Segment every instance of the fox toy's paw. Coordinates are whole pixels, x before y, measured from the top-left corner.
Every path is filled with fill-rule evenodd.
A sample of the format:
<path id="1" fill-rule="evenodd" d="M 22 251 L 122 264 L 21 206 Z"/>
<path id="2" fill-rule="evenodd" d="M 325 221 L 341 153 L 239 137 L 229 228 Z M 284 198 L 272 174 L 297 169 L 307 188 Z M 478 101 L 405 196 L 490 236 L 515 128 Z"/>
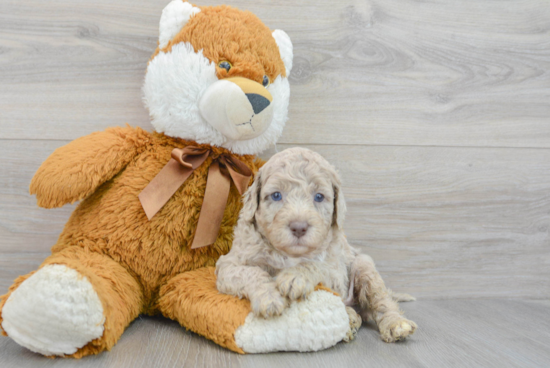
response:
<path id="1" fill-rule="evenodd" d="M 265 353 L 283 351 L 318 351 L 335 345 L 344 339 L 351 329 L 350 317 L 341 298 L 326 288 L 320 288 L 309 295 L 306 300 L 288 302 L 287 298 L 283 297 L 277 289 L 275 283 L 269 283 L 254 291 L 253 296 L 249 294 L 247 299 L 221 293 L 216 288 L 215 268 L 207 267 L 202 269 L 186 272 L 173 278 L 160 292 L 162 296 L 159 305 L 165 316 L 176 320 L 187 328 L 214 341 L 218 344 L 239 353 Z"/>
<path id="2" fill-rule="evenodd" d="M 2 311 L 2 327 L 11 338 L 21 345 L 35 352 L 47 355 L 66 355 L 75 353 L 80 348 L 89 342 L 102 336 L 104 329 L 104 317 L 102 305 L 90 282 L 76 271 L 63 265 L 49 265 L 39 270 L 21 284 L 9 297 Z"/>
<path id="3" fill-rule="evenodd" d="M 235 342 L 246 353 L 261 353 L 281 351 L 317 351 L 332 346 L 348 337 L 352 337 L 356 331 L 352 332 L 351 323 L 356 327 L 357 319 L 352 323 L 344 305 L 339 297 L 330 292 L 320 290 L 314 292 L 305 300 L 291 302 L 279 317 L 266 319 L 250 313 L 243 324 L 235 332 Z"/>

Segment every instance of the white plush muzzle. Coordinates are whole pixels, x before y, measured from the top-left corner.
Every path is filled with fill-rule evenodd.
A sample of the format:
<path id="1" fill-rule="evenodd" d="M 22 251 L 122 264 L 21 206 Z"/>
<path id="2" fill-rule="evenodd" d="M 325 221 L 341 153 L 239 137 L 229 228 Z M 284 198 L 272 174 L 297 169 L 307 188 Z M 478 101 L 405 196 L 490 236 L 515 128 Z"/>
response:
<path id="1" fill-rule="evenodd" d="M 259 93 L 271 102 L 265 107 L 265 101 L 249 95 L 243 88 L 217 80 L 215 64 L 203 55 L 202 50 L 195 50 L 191 43 L 183 42 L 172 45 L 171 51 L 162 51 L 172 39 L 184 28 L 191 18 L 200 13 L 201 9 L 181 0 L 172 0 L 163 11 L 159 26 L 159 46 L 161 50 L 149 64 L 143 87 L 145 105 L 149 109 L 152 123 L 156 130 L 170 136 L 223 147 L 237 154 L 258 154 L 274 144 L 280 136 L 287 118 L 289 99 L 289 84 L 287 78 L 292 69 L 293 47 L 289 37 L 283 30 L 274 30 L 272 34 L 285 67 L 287 77 L 277 76 L 267 88 L 267 94 Z"/>
<path id="2" fill-rule="evenodd" d="M 202 116 L 205 120 L 217 130 L 230 139 L 235 141 L 252 139 L 259 136 L 265 132 L 271 123 L 273 116 L 273 106 L 271 103 L 272 98 L 268 91 L 258 83 L 242 78 L 228 78 L 214 83 L 207 89 L 199 102 L 199 109 Z M 257 88 L 246 88 L 248 85 Z M 254 92 L 265 92 L 262 95 Z M 242 81 L 245 86 L 240 86 Z"/>

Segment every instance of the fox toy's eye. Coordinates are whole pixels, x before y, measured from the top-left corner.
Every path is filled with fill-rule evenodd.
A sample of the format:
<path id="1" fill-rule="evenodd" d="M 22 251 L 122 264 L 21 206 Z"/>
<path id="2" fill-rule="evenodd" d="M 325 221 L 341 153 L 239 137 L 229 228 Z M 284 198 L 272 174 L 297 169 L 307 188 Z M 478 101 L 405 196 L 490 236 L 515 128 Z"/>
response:
<path id="1" fill-rule="evenodd" d="M 280 201 L 282 198 L 282 194 L 279 192 L 274 192 L 271 196 L 272 200 L 276 201 Z"/>
<path id="2" fill-rule="evenodd" d="M 317 202 L 322 202 L 324 199 L 325 198 L 323 194 L 319 193 L 317 193 L 316 195 L 315 193 L 314 200 Z"/>
<path id="3" fill-rule="evenodd" d="M 264 75 L 262 83 L 263 86 L 266 87 L 269 85 L 269 77 L 265 75 Z"/>
<path id="4" fill-rule="evenodd" d="M 226 69 L 226 71 L 229 71 L 231 69 L 232 65 L 227 61 L 223 61 L 218 64 L 218 66 L 221 68 Z"/>

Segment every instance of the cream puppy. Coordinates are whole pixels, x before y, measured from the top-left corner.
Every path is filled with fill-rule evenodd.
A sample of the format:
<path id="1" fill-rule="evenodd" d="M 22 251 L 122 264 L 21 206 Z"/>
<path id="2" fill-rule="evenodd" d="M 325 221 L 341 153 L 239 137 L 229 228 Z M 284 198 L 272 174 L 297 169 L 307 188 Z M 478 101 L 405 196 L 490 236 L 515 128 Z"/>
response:
<path id="1" fill-rule="evenodd" d="M 371 316 L 378 326 L 383 340 L 389 342 L 401 340 L 414 332 L 417 326 L 414 322 L 404 318 L 396 301 L 406 301 L 415 299 L 405 294 L 394 294 L 386 287 L 374 264 L 372 258 L 359 252 L 348 244 L 342 228 L 346 209 L 344 197 L 341 191 L 341 181 L 335 169 L 320 155 L 310 150 L 301 148 L 291 148 L 274 155 L 260 170 L 253 184 L 244 195 L 244 204 L 235 230 L 232 250 L 226 255 L 221 257 L 216 264 L 217 287 L 220 292 L 250 299 L 253 313 L 267 318 L 280 315 L 291 301 L 307 298 L 319 282 L 340 294 L 347 305 L 358 304 L 364 315 Z M 350 321 L 360 319 L 349 307 Z"/>

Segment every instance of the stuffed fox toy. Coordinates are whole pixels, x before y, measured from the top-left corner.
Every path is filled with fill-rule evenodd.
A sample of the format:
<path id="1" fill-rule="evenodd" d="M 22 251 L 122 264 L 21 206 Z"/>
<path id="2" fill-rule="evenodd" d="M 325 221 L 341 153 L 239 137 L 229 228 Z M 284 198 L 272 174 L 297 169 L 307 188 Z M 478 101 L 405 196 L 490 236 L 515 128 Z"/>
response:
<path id="1" fill-rule="evenodd" d="M 174 0 L 164 10 L 161 17 L 158 47 L 149 63 L 143 87 L 144 99 L 156 132 L 150 133 L 138 128 L 112 128 L 80 138 L 56 150 L 40 167 L 31 182 L 30 190 L 41 207 L 54 208 L 80 201 L 48 257 L 36 271 L 19 277 L 0 300 L 0 325 L 4 334 L 31 350 L 47 356 L 69 356 L 77 358 L 111 349 L 129 324 L 140 314 L 161 314 L 231 350 L 241 353 L 286 350 L 318 350 L 335 344 L 349 333 L 349 321 L 343 304 L 337 296 L 325 291 L 317 291 L 317 296 L 291 306 L 285 314 L 273 320 L 264 320 L 251 314 L 249 302 L 218 293 L 215 288 L 214 266 L 217 259 L 229 251 L 232 241 L 232 232 L 242 205 L 241 196 L 262 163 L 255 155 L 277 142 L 286 121 L 289 99 L 288 76 L 292 67 L 292 43 L 282 30 L 271 31 L 253 14 L 225 6 L 197 7 L 181 0 Z"/>

